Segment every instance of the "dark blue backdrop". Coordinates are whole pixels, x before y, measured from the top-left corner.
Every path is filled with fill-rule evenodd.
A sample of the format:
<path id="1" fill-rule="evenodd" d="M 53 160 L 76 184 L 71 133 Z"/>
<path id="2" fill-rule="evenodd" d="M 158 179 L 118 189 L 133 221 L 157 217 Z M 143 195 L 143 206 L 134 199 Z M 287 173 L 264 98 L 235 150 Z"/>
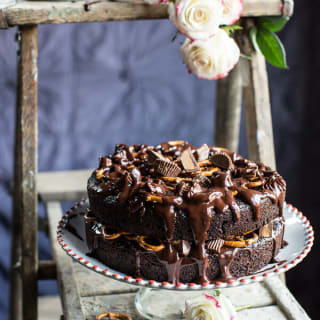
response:
<path id="1" fill-rule="evenodd" d="M 141 21 L 75 25 L 43 26 L 39 27 L 39 167 L 40 171 L 95 167 L 99 155 L 111 152 L 115 143 L 148 143 L 153 144 L 172 139 L 183 139 L 197 145 L 213 142 L 215 82 L 200 80 L 188 74 L 178 52 L 180 39 L 173 44 L 170 40 L 176 31 L 169 21 Z M 290 72 L 270 68 L 270 82 L 278 169 L 288 182 L 288 201 L 305 211 L 313 224 L 319 224 L 317 189 L 312 190 L 320 176 L 316 166 L 320 155 L 318 148 L 314 148 L 320 135 L 317 104 L 319 96 L 319 87 L 315 80 L 320 66 L 317 58 L 319 47 L 314 37 L 319 30 L 313 18 L 316 5 L 297 1 L 296 15 L 281 34 L 287 48 Z M 16 44 L 14 40 L 15 29 L 0 32 L 0 183 L 0 313 L 4 314 L 9 306 L 7 300 L 10 256 L 10 229 L 11 205 L 10 188 L 12 179 L 15 93 L 16 79 Z M 316 273 L 319 266 L 315 248 L 311 256 L 288 275 L 289 286 L 310 314 L 316 311 Z M 40 235 L 40 258 L 48 258 L 49 246 L 45 236 Z M 54 282 L 41 282 L 40 292 L 45 294 L 56 290 Z M 246 154 L 245 138 L 243 132 L 240 153 Z M 305 174 L 314 169 L 312 175 Z"/>

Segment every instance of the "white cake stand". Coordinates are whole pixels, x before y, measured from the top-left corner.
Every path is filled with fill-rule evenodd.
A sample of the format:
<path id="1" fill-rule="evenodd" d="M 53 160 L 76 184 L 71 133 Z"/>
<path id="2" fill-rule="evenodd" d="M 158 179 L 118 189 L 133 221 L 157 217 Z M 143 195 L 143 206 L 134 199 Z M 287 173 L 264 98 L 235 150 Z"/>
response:
<path id="1" fill-rule="evenodd" d="M 263 280 L 267 278 L 290 270 L 303 260 L 310 251 L 314 240 L 314 231 L 307 218 L 296 208 L 289 204 L 285 204 L 284 208 L 285 226 L 284 240 L 289 244 L 281 250 L 277 256 L 277 260 L 282 262 L 269 264 L 253 275 L 245 276 L 226 282 L 205 283 L 201 284 L 189 283 L 182 283 L 172 284 L 168 282 L 160 282 L 133 277 L 112 269 L 96 259 L 86 254 L 89 252 L 86 242 L 80 239 L 85 239 L 84 221 L 81 215 L 89 206 L 88 200 L 83 199 L 68 211 L 64 215 L 59 223 L 57 230 L 57 238 L 64 251 L 76 261 L 88 268 L 107 277 L 141 287 L 137 293 L 135 299 L 135 306 L 140 315 L 146 319 L 160 320 L 165 319 L 175 319 L 182 318 L 182 314 L 179 307 L 167 306 L 171 298 L 167 296 L 171 294 L 177 295 L 177 291 L 183 292 L 188 295 L 193 295 L 199 290 L 208 290 L 239 286 L 244 285 Z M 66 229 L 66 222 L 71 216 L 78 225 L 79 238 Z M 159 318 L 153 311 L 152 304 L 159 304 L 163 303 L 164 312 L 165 318 Z M 164 291 L 158 289 L 164 289 L 172 291 L 172 293 L 166 292 L 166 299 L 159 297 Z"/>

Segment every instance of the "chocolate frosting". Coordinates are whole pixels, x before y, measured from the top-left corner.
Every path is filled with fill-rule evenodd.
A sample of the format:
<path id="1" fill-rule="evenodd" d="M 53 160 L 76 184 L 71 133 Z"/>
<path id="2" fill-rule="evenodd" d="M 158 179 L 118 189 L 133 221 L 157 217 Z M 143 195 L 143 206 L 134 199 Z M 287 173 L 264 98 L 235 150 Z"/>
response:
<path id="1" fill-rule="evenodd" d="M 240 220 L 240 208 L 236 201 L 237 197 L 250 205 L 253 209 L 257 220 L 261 219 L 261 203 L 262 199 L 268 198 L 278 205 L 282 214 L 283 203 L 286 189 L 286 184 L 282 177 L 275 171 L 261 163 L 257 163 L 248 160 L 235 153 L 222 148 L 208 147 L 207 159 L 202 155 L 201 160 L 198 164 L 197 170 L 185 170 L 180 157 L 182 152 L 190 148 L 195 159 L 199 159 L 197 148 L 183 141 L 172 141 L 155 146 L 139 145 L 128 146 L 124 144 L 117 144 L 113 155 L 101 157 L 99 167 L 96 171 L 96 193 L 110 199 L 116 204 L 127 204 L 131 214 L 139 214 L 143 217 L 146 202 L 151 203 L 154 211 L 164 219 L 166 227 L 167 239 L 164 250 L 158 253 L 159 258 L 166 264 L 170 282 L 175 282 L 179 277 L 179 266 L 185 257 L 181 256 L 171 242 L 173 235 L 177 209 L 187 212 L 193 235 L 193 242 L 188 258 L 197 262 L 199 270 L 199 282 L 208 281 L 206 274 L 208 263 L 208 255 L 206 251 L 205 244 L 208 237 L 207 233 L 213 212 L 223 215 L 226 211 L 230 209 L 236 222 Z M 236 253 L 235 249 L 225 247 L 219 255 L 222 277 L 228 278 L 227 267 Z M 210 157 L 220 153 L 227 154 L 233 162 L 228 169 L 216 167 L 217 163 L 210 163 Z M 201 184 L 195 177 L 201 175 L 206 176 L 206 184 Z M 171 177 L 163 175 L 167 162 Z M 155 162 L 161 161 L 162 167 L 161 173 L 157 169 Z M 172 167 L 179 166 L 179 170 L 171 171 Z M 199 151 L 205 148 L 201 146 Z M 171 175 L 178 173 L 176 177 Z"/>

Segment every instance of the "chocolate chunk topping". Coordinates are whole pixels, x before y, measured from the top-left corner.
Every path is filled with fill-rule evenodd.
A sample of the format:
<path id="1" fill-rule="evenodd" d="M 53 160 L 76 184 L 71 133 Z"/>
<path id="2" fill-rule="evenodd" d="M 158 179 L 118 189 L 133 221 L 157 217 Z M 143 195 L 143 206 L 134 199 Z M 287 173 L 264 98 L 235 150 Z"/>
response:
<path id="1" fill-rule="evenodd" d="M 220 153 L 218 153 L 212 156 L 210 159 L 213 165 L 222 169 L 229 170 L 233 169 L 234 166 L 232 160 L 228 154 L 224 152 Z"/>
<path id="2" fill-rule="evenodd" d="M 105 168 L 107 167 L 111 167 L 112 165 L 112 160 L 107 157 L 100 157 L 99 165 L 99 169 Z"/>
<path id="3" fill-rule="evenodd" d="M 265 238 L 272 237 L 273 223 L 273 222 L 268 223 L 270 224 L 265 225 L 261 228 L 259 230 L 259 237 Z"/>
<path id="4" fill-rule="evenodd" d="M 148 155 L 149 157 L 148 159 L 150 164 L 152 164 L 157 160 L 161 160 L 166 161 L 166 158 L 164 156 L 157 152 L 152 150 L 147 150 Z"/>
<path id="5" fill-rule="evenodd" d="M 197 161 L 203 161 L 208 159 L 209 153 L 209 148 L 207 144 L 203 144 L 200 148 L 197 149 L 195 153 L 195 157 Z"/>
<path id="6" fill-rule="evenodd" d="M 158 174 L 169 177 L 176 177 L 180 174 L 181 170 L 178 165 L 175 164 L 175 163 L 168 161 L 170 160 L 165 160 L 157 159 L 155 162 L 155 167 Z"/>
<path id="7" fill-rule="evenodd" d="M 201 175 L 198 175 L 194 177 L 193 180 L 194 181 L 200 184 L 200 186 L 207 188 L 209 188 L 211 185 L 211 180 L 205 176 Z"/>
<path id="8" fill-rule="evenodd" d="M 215 239 L 217 240 L 212 240 L 207 243 L 207 249 L 211 250 L 216 251 L 219 253 L 220 253 L 220 251 L 224 244 L 224 240 L 222 239 Z"/>
<path id="9" fill-rule="evenodd" d="M 195 158 L 192 153 L 190 148 L 189 148 L 185 150 L 184 150 L 181 155 L 181 162 L 183 167 L 186 172 L 195 172 L 200 170 L 200 167 L 199 167 Z"/>

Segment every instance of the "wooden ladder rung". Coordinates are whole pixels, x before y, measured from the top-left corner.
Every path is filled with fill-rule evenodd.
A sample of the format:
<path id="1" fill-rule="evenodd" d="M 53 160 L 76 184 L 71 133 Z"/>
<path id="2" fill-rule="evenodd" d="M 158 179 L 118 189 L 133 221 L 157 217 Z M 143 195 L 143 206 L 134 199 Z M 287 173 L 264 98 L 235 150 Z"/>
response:
<path id="1" fill-rule="evenodd" d="M 75 201 L 87 196 L 87 181 L 93 170 L 94 169 L 87 169 L 83 170 L 60 171 L 52 172 L 45 172 L 39 173 L 37 177 L 38 187 L 38 193 L 41 199 L 46 202 L 51 201 Z"/>

